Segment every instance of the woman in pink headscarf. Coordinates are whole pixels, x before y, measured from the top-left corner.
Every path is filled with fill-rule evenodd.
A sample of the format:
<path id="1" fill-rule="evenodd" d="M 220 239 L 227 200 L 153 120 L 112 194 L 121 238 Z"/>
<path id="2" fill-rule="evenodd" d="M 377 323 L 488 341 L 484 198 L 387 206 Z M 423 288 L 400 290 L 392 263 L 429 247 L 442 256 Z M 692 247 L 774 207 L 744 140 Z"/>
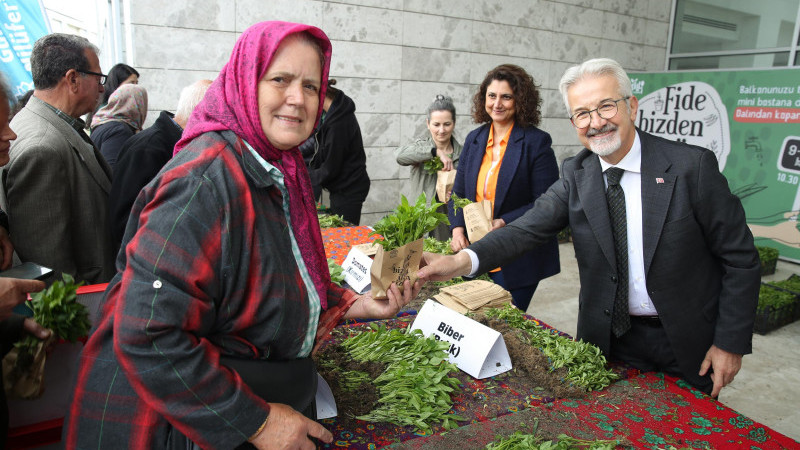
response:
<path id="1" fill-rule="evenodd" d="M 312 437 L 329 443 L 333 436 L 322 426 L 297 411 L 312 417 L 316 375 L 309 356 L 316 342 L 342 317 L 391 317 L 419 292 L 419 284 L 392 287 L 388 300 L 380 301 L 336 287 L 330 280 L 308 175 L 297 146 L 309 136 L 320 116 L 330 58 L 330 42 L 322 31 L 310 26 L 280 22 L 265 22 L 247 29 L 236 43 L 231 58 L 193 113 L 172 160 L 140 194 L 134 206 L 117 263 L 118 273 L 109 284 L 100 321 L 84 348 L 69 416 L 64 428 L 66 447 L 160 448 L 191 445 L 207 448 L 233 448 L 239 446 L 313 448 Z"/>

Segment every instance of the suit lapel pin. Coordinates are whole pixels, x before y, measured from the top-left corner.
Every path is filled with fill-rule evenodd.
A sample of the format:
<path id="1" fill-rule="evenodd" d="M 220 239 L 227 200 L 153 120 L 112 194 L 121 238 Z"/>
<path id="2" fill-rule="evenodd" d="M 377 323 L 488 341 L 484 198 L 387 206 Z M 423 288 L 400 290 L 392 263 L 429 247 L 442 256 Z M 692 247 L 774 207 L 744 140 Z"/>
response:
<path id="1" fill-rule="evenodd" d="M 664 179 L 659 177 L 655 179 L 657 184 L 662 184 L 664 183 Z"/>

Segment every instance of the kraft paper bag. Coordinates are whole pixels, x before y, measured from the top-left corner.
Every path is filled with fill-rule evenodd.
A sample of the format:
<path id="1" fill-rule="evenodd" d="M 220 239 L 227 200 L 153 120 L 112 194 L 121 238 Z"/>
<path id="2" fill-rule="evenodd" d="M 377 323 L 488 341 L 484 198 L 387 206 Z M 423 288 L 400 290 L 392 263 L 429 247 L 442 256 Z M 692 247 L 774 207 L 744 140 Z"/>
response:
<path id="1" fill-rule="evenodd" d="M 402 293 L 403 283 L 407 278 L 413 284 L 417 279 L 416 273 L 418 272 L 423 250 L 423 238 L 405 245 L 388 251 L 379 246 L 370 270 L 371 286 L 371 292 L 374 299 L 388 299 L 387 292 L 392 282 L 396 283 Z"/>
<path id="2" fill-rule="evenodd" d="M 46 349 L 55 338 L 51 333 L 51 337 L 39 343 L 34 353 L 31 365 L 25 371 L 21 370 L 15 366 L 19 352 L 17 348 L 13 348 L 5 357 L 2 362 L 2 372 L 5 391 L 8 398 L 35 399 L 41 396 L 44 391 L 44 379 L 46 356 Z"/>
<path id="3" fill-rule="evenodd" d="M 486 235 L 492 228 L 492 203 L 488 200 L 482 200 L 484 201 L 467 204 L 463 209 L 464 217 L 468 238 L 471 243 L 476 242 Z"/>
<path id="4" fill-rule="evenodd" d="M 456 174 L 456 170 L 452 170 L 448 171 L 438 171 L 437 175 L 436 192 L 438 200 L 443 203 L 447 203 L 449 200 L 448 192 L 452 191 Z"/>

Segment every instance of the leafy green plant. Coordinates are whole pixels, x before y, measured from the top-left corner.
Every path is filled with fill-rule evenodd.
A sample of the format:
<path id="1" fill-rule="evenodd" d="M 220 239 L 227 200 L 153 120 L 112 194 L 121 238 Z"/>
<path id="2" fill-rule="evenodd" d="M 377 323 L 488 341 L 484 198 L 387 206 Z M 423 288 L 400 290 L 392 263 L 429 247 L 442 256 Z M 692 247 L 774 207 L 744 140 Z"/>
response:
<path id="1" fill-rule="evenodd" d="M 444 164 L 438 156 L 434 156 L 433 158 L 424 162 L 423 166 L 423 170 L 427 173 L 432 175 L 436 175 L 438 171 L 442 170 L 444 168 Z"/>
<path id="2" fill-rule="evenodd" d="M 468 199 L 459 197 L 454 193 L 451 194 L 451 200 L 452 198 L 454 208 L 454 212 L 458 210 L 458 209 L 462 209 L 466 206 L 474 202 Z"/>
<path id="3" fill-rule="evenodd" d="M 424 239 L 423 244 L 423 250 L 427 252 L 448 255 L 452 255 L 452 250 L 450 245 L 451 239 L 446 240 L 448 241 L 440 241 L 433 237 L 429 237 Z"/>
<path id="4" fill-rule="evenodd" d="M 759 254 L 759 258 L 762 262 L 777 259 L 779 255 L 779 250 L 775 248 L 763 246 L 757 246 L 756 248 Z"/>
<path id="5" fill-rule="evenodd" d="M 405 245 L 423 237 L 424 234 L 433 230 L 440 224 L 450 224 L 446 214 L 437 212 L 438 207 L 442 205 L 434 200 L 428 206 L 426 197 L 423 192 L 417 199 L 415 205 L 410 205 L 406 197 L 401 195 L 401 203 L 392 214 L 385 216 L 374 225 L 374 230 L 369 236 L 379 235 L 384 238 L 376 240 L 386 251 Z"/>
<path id="6" fill-rule="evenodd" d="M 486 446 L 486 450 L 571 450 L 576 449 L 599 450 L 612 450 L 621 443 L 617 440 L 590 440 L 571 437 L 565 434 L 559 434 L 556 440 L 545 440 L 533 434 L 526 434 L 519 431 L 505 438 L 500 438 Z"/>
<path id="7" fill-rule="evenodd" d="M 365 415 L 356 418 L 372 422 L 387 422 L 402 426 L 414 426 L 429 433 L 432 424 L 441 422 L 446 430 L 457 427 L 456 421 L 465 421 L 463 417 L 449 413 L 452 408 L 451 394 L 460 389 L 458 378 L 449 377 L 450 373 L 458 370 L 456 366 L 446 360 L 449 343 L 436 340 L 432 337 L 425 338 L 420 329 L 407 332 L 400 330 L 389 330 L 373 323 L 371 326 L 374 332 L 365 332 L 345 340 L 342 344 L 353 358 L 359 361 L 373 361 L 387 364 L 385 371 L 374 380 L 380 396 L 377 407 Z"/>
<path id="8" fill-rule="evenodd" d="M 758 314 L 768 313 L 770 310 L 790 307 L 793 303 L 797 302 L 797 297 L 792 293 L 780 289 L 776 289 L 766 285 L 762 284 L 760 288 L 757 309 Z M 769 283 L 773 284 L 777 285 L 777 283 Z"/>
<path id="9" fill-rule="evenodd" d="M 800 276 L 792 275 L 788 279 L 779 281 L 775 281 L 766 283 L 771 286 L 774 286 L 788 290 L 794 293 L 800 293 Z"/>
<path id="10" fill-rule="evenodd" d="M 462 277 L 456 277 L 446 281 L 429 281 L 436 287 L 441 288 L 465 282 L 470 280 L 465 279 Z M 483 274 L 472 279 L 478 280 L 482 280 L 486 281 L 493 282 L 489 276 L 487 272 Z"/>
<path id="11" fill-rule="evenodd" d="M 331 281 L 340 286 L 344 280 L 344 271 L 342 267 L 338 264 L 331 258 L 327 258 L 329 273 L 330 273 Z"/>
<path id="12" fill-rule="evenodd" d="M 489 309 L 486 316 L 503 320 L 513 327 L 523 331 L 528 338 L 530 344 L 540 349 L 551 361 L 551 371 L 564 367 L 569 371 L 564 380 L 589 391 L 602 389 L 620 377 L 606 367 L 606 360 L 597 346 L 581 340 L 577 341 L 558 335 L 552 330 L 548 330 L 525 318 L 521 310 L 509 306 Z"/>
<path id="13" fill-rule="evenodd" d="M 320 228 L 324 228 L 343 227 L 346 225 L 344 220 L 342 216 L 337 215 L 333 214 L 318 214 Z"/>
<path id="14" fill-rule="evenodd" d="M 83 282 L 75 283 L 73 277 L 68 274 L 62 274 L 63 281 L 55 281 L 49 288 L 31 295 L 32 301 L 24 303 L 33 313 L 33 319 L 39 324 L 51 330 L 57 338 L 70 342 L 74 342 L 83 337 L 87 336 L 91 326 L 87 309 L 84 305 L 77 302 L 77 289 Z M 27 335 L 14 346 L 20 351 L 14 369 L 20 373 L 27 371 L 33 361 L 34 354 L 41 341 L 31 335 Z"/>

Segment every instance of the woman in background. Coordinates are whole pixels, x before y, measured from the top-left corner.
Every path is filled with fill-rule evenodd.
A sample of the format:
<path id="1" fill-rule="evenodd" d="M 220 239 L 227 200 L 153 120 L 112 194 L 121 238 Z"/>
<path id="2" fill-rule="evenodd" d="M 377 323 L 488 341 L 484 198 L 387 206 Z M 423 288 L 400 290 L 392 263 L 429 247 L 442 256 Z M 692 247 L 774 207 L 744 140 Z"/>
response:
<path id="1" fill-rule="evenodd" d="M 136 84 L 125 84 L 115 91 L 111 96 L 108 103 L 94 114 L 91 125 L 91 139 L 113 169 L 125 141 L 136 133 L 142 130 L 143 124 L 146 118 L 148 98 L 145 88 Z"/>
<path id="2" fill-rule="evenodd" d="M 428 106 L 426 122 L 429 134 L 399 148 L 396 157 L 397 163 L 404 166 L 411 166 L 408 191 L 412 204 L 421 193 L 425 193 L 429 203 L 435 199 L 436 193 L 437 174 L 426 171 L 424 167 L 426 162 L 438 158 L 444 167 L 440 170 L 447 171 L 456 170 L 457 164 L 462 151 L 462 146 L 453 136 L 456 119 L 456 111 L 451 98 L 443 95 L 437 95 L 432 103 Z M 446 241 L 451 237 L 448 225 L 442 224 L 430 233 L 437 240 Z M 446 213 L 447 207 L 443 206 L 439 212 Z"/>
<path id="3" fill-rule="evenodd" d="M 139 72 L 127 64 L 119 63 L 112 67 L 108 74 L 108 76 L 104 85 L 104 92 L 101 103 L 101 107 L 109 102 L 110 96 L 121 86 L 127 84 L 138 84 L 139 80 Z"/>
<path id="4" fill-rule="evenodd" d="M 112 67 L 108 73 L 104 86 L 104 90 L 100 102 L 95 111 L 87 115 L 86 122 L 86 129 L 90 129 L 94 114 L 103 107 L 108 104 L 111 95 L 121 86 L 125 84 L 138 84 L 139 80 L 139 72 L 129 65 L 122 63 L 118 63 Z"/>
<path id="5" fill-rule="evenodd" d="M 520 66 L 505 64 L 493 69 L 487 74 L 473 100 L 473 121 L 484 124 L 469 133 L 465 141 L 453 190 L 456 196 L 474 201 L 490 200 L 493 205 L 492 229 L 500 228 L 519 217 L 532 207 L 535 200 L 559 178 L 555 155 L 551 147 L 552 141 L 549 134 L 537 128 L 541 118 L 541 99 L 533 78 Z M 540 280 L 558 273 L 560 269 L 557 241 L 554 237 L 551 242 L 543 245 L 489 274 L 495 282 L 511 292 L 514 304 L 525 312 Z M 457 252 L 469 245 L 462 209 L 455 212 L 451 201 L 449 205 L 450 222 L 453 235 L 451 245 L 452 251 Z"/>
<path id="6" fill-rule="evenodd" d="M 331 79 L 328 84 L 323 106 L 323 112 L 321 123 L 313 136 L 302 146 L 306 155 L 308 169 L 316 200 L 320 200 L 322 188 L 330 192 L 330 212 L 343 217 L 345 221 L 359 225 L 362 207 L 370 188 L 370 181 L 366 168 L 366 157 L 359 125 L 355 113 L 356 108 L 354 101 L 334 86 L 337 80 Z"/>

